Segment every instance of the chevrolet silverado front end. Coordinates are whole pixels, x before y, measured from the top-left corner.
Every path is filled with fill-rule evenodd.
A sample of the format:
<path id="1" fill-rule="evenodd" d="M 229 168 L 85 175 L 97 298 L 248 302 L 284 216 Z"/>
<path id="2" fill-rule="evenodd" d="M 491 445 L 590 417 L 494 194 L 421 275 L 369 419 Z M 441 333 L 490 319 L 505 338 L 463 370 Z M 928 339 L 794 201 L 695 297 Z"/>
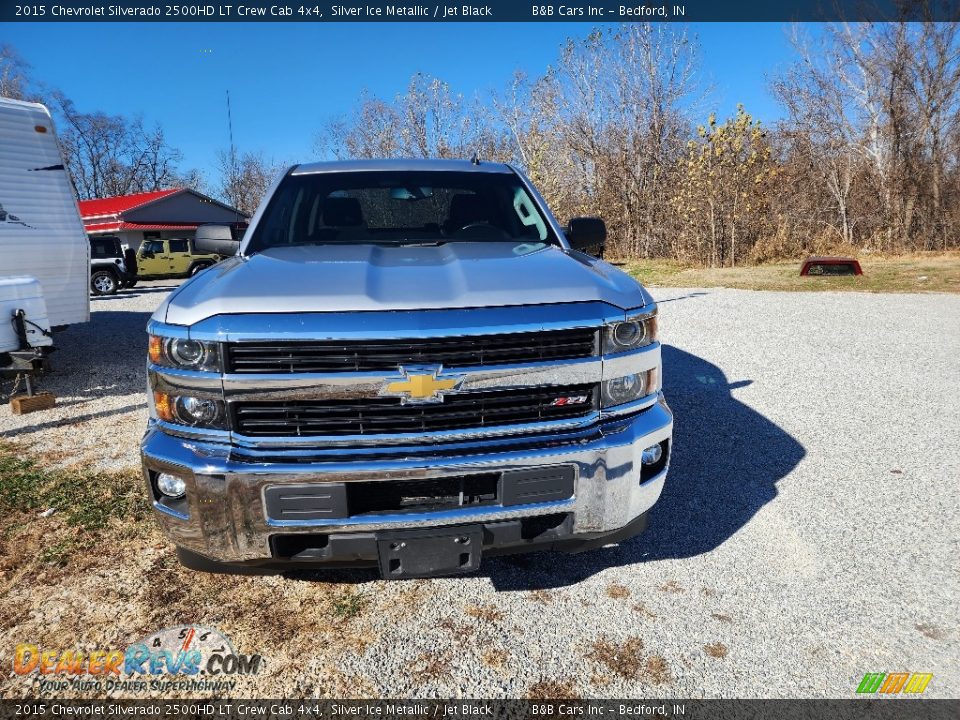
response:
<path id="1" fill-rule="evenodd" d="M 531 183 L 509 165 L 449 161 L 369 161 L 295 166 L 275 184 L 254 218 L 236 256 L 186 282 L 161 305 L 148 325 L 150 422 L 142 444 L 144 475 L 157 515 L 185 565 L 206 571 L 269 572 L 300 567 L 375 566 L 387 579 L 473 572 L 484 555 L 540 549 L 583 550 L 622 540 L 644 530 L 649 510 L 661 493 L 671 451 L 672 415 L 664 399 L 655 303 L 626 273 L 570 247 L 578 241 L 562 230 Z"/>

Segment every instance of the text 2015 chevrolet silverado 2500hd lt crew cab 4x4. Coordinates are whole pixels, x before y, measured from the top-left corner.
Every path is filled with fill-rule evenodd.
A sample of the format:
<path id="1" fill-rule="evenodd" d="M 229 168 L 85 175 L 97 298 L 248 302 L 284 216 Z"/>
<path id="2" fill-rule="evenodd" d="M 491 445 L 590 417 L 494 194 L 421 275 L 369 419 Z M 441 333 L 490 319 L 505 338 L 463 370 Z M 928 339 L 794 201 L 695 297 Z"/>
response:
<path id="1" fill-rule="evenodd" d="M 472 161 L 361 161 L 296 165 L 273 185 L 233 257 L 186 282 L 159 307 L 148 325 L 150 422 L 141 446 L 145 479 L 158 516 L 184 564 L 195 569 L 257 572 L 299 568 L 370 565 L 390 579 L 474 571 L 483 555 L 546 549 L 578 551 L 616 542 L 640 532 L 665 483 L 673 417 L 661 393 L 661 354 L 653 299 L 637 282 L 610 265 L 576 249 L 602 245 L 606 231 L 597 218 L 578 218 L 562 229 L 530 182 L 509 165 Z"/>

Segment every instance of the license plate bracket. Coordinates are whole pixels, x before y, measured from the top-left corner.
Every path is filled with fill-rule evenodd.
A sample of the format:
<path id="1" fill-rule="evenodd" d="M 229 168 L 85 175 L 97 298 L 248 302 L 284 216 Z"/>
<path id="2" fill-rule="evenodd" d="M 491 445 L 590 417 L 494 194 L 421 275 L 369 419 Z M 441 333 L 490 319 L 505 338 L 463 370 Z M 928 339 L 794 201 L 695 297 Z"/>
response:
<path id="1" fill-rule="evenodd" d="M 445 528 L 431 528 L 411 530 L 385 531 L 376 533 L 381 576 L 386 579 L 418 578 L 467 573 L 478 570 L 481 558 L 483 533 L 480 525 Z"/>

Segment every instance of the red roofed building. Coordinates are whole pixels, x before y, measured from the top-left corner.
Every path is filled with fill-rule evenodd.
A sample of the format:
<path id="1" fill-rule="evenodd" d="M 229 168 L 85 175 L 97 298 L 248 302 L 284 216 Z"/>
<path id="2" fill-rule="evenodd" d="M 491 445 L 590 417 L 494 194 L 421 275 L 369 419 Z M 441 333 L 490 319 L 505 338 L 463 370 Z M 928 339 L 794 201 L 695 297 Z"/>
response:
<path id="1" fill-rule="evenodd" d="M 191 189 L 179 188 L 79 201 L 79 211 L 88 235 L 111 235 L 119 237 L 126 246 L 136 250 L 144 239 L 192 238 L 199 225 L 209 223 L 245 225 L 249 218 L 238 210 Z"/>

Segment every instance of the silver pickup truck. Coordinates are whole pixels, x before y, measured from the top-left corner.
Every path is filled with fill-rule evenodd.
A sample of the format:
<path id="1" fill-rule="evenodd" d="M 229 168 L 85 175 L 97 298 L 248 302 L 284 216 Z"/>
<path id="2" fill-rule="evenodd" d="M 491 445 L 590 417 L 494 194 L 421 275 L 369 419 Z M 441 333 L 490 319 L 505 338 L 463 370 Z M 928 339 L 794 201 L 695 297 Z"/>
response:
<path id="1" fill-rule="evenodd" d="M 474 572 L 485 555 L 553 549 L 574 552 L 615 543 L 641 532 L 664 485 L 669 460 L 673 418 L 661 392 L 661 357 L 654 300 L 633 278 L 583 250 L 602 250 L 607 230 L 598 218 L 576 218 L 562 229 L 530 182 L 510 165 L 473 161 L 365 161 L 306 164 L 293 167 L 272 186 L 240 244 L 211 240 L 205 247 L 236 255 L 189 280 L 167 298 L 149 321 L 149 424 L 142 442 L 143 475 L 154 507 L 183 564 L 197 570 L 256 573 L 335 566 L 377 566 L 385 579 Z"/>

